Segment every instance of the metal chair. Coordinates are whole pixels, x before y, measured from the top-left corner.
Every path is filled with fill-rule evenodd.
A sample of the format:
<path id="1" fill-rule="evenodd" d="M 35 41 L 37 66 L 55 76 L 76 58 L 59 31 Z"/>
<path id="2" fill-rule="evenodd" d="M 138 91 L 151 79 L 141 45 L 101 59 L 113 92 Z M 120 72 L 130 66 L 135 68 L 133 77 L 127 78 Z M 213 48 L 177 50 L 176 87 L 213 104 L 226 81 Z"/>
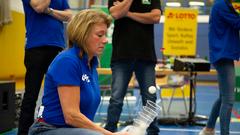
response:
<path id="1" fill-rule="evenodd" d="M 96 114 L 100 117 L 102 114 L 103 109 L 102 109 L 105 99 L 105 98 L 110 96 L 111 95 L 107 94 L 111 92 L 111 76 L 110 74 L 110 78 L 108 78 L 107 82 L 108 80 L 107 84 L 105 79 L 105 83 L 101 83 L 100 81 L 101 98 L 101 101 Z M 129 119 L 133 119 L 133 112 L 130 106 L 129 99 L 129 94 L 127 93 L 124 99 L 125 103 L 126 101 L 126 106 L 128 114 Z M 129 81 L 128 91 L 129 91 L 135 88 L 134 83 L 134 78 L 133 76 L 130 82 Z"/>
<path id="2" fill-rule="evenodd" d="M 185 85 L 184 76 L 180 75 L 168 75 L 167 78 L 167 83 L 165 84 L 160 85 L 160 88 L 163 89 L 172 89 L 171 97 L 169 99 L 169 103 L 167 107 L 167 114 L 170 114 L 170 110 L 172 105 L 172 103 L 174 99 L 174 97 L 178 88 L 180 88 L 182 95 L 184 105 L 186 114 L 188 113 L 187 104 L 184 91 Z M 166 112 L 163 109 L 164 113 Z M 163 100 L 162 101 L 163 103 Z"/>

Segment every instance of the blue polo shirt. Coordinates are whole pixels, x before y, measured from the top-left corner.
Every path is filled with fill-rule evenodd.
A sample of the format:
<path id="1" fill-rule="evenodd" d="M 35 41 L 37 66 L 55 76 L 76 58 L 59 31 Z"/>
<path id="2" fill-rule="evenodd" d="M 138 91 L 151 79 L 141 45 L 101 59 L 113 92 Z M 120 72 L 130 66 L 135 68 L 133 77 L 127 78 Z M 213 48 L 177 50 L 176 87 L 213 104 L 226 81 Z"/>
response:
<path id="1" fill-rule="evenodd" d="M 238 60 L 240 56 L 240 41 L 239 37 L 240 23 L 240 17 L 234 10 L 231 3 L 227 0 L 217 0 L 212 8 L 212 9 L 209 22 L 209 35 L 208 37 L 209 41 L 210 59 L 211 63 L 214 63 L 221 59 L 225 58 L 234 60 Z"/>
<path id="2" fill-rule="evenodd" d="M 64 34 L 64 27 L 63 22 L 57 19 L 52 16 L 42 13 L 38 13 L 32 8 L 30 4 L 30 0 L 22 0 L 25 14 L 25 18 L 26 36 L 26 43 L 25 48 L 27 49 L 36 47 L 47 46 L 57 46 L 63 48 L 65 47 Z M 54 9 L 61 10 L 65 10 L 70 8 L 67 2 L 67 0 L 52 0 L 49 6 L 50 7 Z"/>
<path id="3" fill-rule="evenodd" d="M 80 88 L 80 111 L 87 117 L 91 120 L 94 121 L 94 116 L 97 110 L 98 106 L 100 102 L 100 91 L 98 81 L 98 75 L 96 70 L 97 64 L 98 66 L 98 61 L 96 57 L 94 57 L 91 63 L 92 67 L 90 69 L 87 65 L 88 60 L 88 56 L 84 55 L 82 59 L 79 56 L 80 49 L 77 47 L 73 47 L 60 53 L 53 61 L 49 67 L 45 78 L 44 93 L 42 103 L 44 107 L 43 116 L 44 121 L 50 124 L 57 126 L 66 127 L 70 127 L 65 122 L 60 102 L 57 88 L 62 85 L 66 85 L 79 86 Z"/>

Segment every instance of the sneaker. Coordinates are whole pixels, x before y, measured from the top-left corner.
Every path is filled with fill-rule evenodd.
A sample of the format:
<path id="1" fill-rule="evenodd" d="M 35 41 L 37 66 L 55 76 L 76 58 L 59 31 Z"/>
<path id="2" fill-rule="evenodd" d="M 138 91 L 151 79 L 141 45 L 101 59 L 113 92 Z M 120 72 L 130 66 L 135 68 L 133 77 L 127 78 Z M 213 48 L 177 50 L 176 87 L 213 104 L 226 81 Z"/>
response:
<path id="1" fill-rule="evenodd" d="M 207 131 L 204 127 L 199 133 L 198 135 L 215 135 L 215 130 L 211 131 Z"/>

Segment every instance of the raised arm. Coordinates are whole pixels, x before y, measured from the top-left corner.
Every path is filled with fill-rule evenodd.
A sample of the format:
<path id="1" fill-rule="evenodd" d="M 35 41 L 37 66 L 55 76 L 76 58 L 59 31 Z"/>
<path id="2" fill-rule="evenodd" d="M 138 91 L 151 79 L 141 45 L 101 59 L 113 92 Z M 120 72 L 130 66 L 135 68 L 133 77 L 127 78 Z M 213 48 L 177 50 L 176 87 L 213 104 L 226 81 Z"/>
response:
<path id="1" fill-rule="evenodd" d="M 142 13 L 132 12 L 129 11 L 127 14 L 127 18 L 128 17 L 138 22 L 145 24 L 151 24 L 158 23 L 160 22 L 161 12 L 159 9 L 152 9 L 151 12 Z"/>
<path id="2" fill-rule="evenodd" d="M 123 17 L 125 17 L 128 12 L 133 0 L 125 0 L 121 1 L 121 2 L 117 0 L 117 1 L 112 0 L 112 1 L 109 2 L 113 2 L 112 5 L 109 10 L 110 13 L 114 19 L 119 19 Z"/>

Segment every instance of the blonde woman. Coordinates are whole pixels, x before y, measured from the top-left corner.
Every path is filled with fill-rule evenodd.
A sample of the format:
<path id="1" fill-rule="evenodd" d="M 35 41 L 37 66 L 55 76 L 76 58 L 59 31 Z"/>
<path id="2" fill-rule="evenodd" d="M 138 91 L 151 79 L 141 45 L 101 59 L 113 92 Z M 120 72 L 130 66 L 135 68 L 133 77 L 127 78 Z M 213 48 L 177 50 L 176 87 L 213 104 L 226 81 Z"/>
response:
<path id="1" fill-rule="evenodd" d="M 29 133 L 31 135 L 50 135 L 77 135 L 75 134 L 84 135 L 127 135 L 127 133 L 120 132 L 114 133 L 108 131 L 101 127 L 94 124 L 93 119 L 100 101 L 100 93 L 96 68 L 98 64 L 97 55 L 101 54 L 107 41 L 106 34 L 112 20 L 108 15 L 96 10 L 89 9 L 81 11 L 69 22 L 67 30 L 69 42 L 69 48 L 57 56 L 53 61 L 49 67 L 45 80 L 44 93 L 42 101 L 43 104 L 40 111 L 42 114 L 32 126 Z"/>

